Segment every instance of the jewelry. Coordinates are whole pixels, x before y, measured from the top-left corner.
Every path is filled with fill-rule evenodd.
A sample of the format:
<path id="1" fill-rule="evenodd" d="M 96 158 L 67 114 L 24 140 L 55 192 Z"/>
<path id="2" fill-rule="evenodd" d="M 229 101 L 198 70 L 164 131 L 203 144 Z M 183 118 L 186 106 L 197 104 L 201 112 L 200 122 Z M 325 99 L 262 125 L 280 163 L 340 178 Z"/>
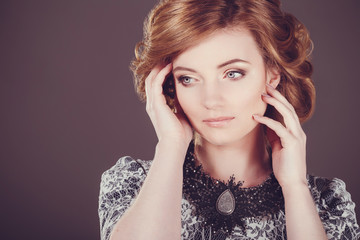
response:
<path id="1" fill-rule="evenodd" d="M 229 215 L 233 213 L 235 209 L 235 199 L 233 195 L 229 189 L 226 189 L 218 198 L 216 204 L 216 208 L 219 213 L 225 215 Z"/>
<path id="2" fill-rule="evenodd" d="M 211 227 L 214 234 L 220 230 L 226 235 L 230 235 L 236 226 L 240 227 L 243 231 L 246 227 L 244 221 L 247 218 L 253 218 L 260 221 L 263 217 L 270 217 L 279 212 L 284 210 L 284 201 L 281 188 L 273 173 L 261 184 L 254 187 L 242 188 L 243 182 L 235 182 L 234 175 L 230 177 L 227 183 L 214 179 L 209 175 L 203 171 L 202 165 L 196 166 L 195 162 L 194 147 L 194 143 L 191 142 L 185 159 L 184 166 L 183 192 L 186 199 L 194 205 L 196 214 L 204 227 Z"/>

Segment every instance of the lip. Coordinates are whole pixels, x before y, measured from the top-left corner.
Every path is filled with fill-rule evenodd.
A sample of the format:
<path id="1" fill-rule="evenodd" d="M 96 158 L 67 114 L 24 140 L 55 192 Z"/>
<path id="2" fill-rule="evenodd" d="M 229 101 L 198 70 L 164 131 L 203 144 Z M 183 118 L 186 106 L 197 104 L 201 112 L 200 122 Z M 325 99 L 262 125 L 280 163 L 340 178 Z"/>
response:
<path id="1" fill-rule="evenodd" d="M 234 119 L 236 117 L 220 116 L 222 117 L 212 118 L 211 118 L 203 120 L 203 122 L 207 124 L 208 126 L 213 127 L 221 127 L 227 125 L 230 121 Z"/>

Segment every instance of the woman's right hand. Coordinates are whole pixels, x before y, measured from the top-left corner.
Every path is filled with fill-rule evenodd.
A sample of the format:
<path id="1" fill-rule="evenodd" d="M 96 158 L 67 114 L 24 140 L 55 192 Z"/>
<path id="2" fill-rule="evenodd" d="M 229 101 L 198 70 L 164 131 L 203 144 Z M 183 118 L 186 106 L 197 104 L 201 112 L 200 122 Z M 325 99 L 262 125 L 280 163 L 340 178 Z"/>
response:
<path id="1" fill-rule="evenodd" d="M 162 86 L 167 76 L 172 68 L 171 64 L 165 67 L 157 66 L 150 73 L 145 81 L 146 101 L 146 110 L 152 122 L 159 140 L 150 169 L 146 172 L 146 176 L 135 200 L 121 217 L 112 230 L 110 239 L 180 239 L 181 231 L 181 209 L 182 195 L 183 173 L 183 164 L 188 146 L 192 136 L 192 131 L 191 127 L 183 113 L 173 113 L 169 106 L 167 105 Z M 168 226 L 164 229 L 164 225 Z"/>
<path id="2" fill-rule="evenodd" d="M 165 97 L 163 94 L 163 88 L 162 86 L 165 80 L 167 75 L 171 72 L 172 68 L 172 64 L 171 63 L 162 68 L 159 64 L 152 70 L 148 76 L 145 81 L 146 101 L 146 111 L 150 118 L 155 129 L 155 131 L 159 141 L 171 141 L 182 144 L 188 145 L 192 138 L 192 129 L 188 121 L 186 116 L 179 105 L 176 106 L 177 112 L 178 113 L 174 113 L 167 104 Z"/>

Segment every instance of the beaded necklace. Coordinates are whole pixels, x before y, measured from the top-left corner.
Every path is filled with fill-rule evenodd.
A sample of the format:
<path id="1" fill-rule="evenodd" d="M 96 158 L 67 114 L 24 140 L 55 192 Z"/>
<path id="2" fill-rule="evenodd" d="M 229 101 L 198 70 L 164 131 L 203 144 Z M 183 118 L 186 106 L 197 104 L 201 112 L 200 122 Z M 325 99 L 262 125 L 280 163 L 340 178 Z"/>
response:
<path id="1" fill-rule="evenodd" d="M 284 211 L 284 201 L 281 188 L 273 173 L 260 185 L 254 187 L 242 188 L 243 182 L 236 182 L 233 174 L 229 179 L 227 183 L 214 179 L 209 175 L 203 171 L 202 165 L 196 166 L 195 162 L 194 147 L 193 141 L 191 142 L 185 159 L 184 166 L 183 192 L 186 199 L 195 206 L 195 214 L 203 218 L 202 226 L 210 227 L 214 233 L 221 231 L 226 235 L 231 235 L 235 227 L 238 226 L 244 231 L 246 227 L 244 223 L 245 218 L 254 218 L 260 220 L 265 217 L 270 217 L 277 213 L 281 210 Z"/>

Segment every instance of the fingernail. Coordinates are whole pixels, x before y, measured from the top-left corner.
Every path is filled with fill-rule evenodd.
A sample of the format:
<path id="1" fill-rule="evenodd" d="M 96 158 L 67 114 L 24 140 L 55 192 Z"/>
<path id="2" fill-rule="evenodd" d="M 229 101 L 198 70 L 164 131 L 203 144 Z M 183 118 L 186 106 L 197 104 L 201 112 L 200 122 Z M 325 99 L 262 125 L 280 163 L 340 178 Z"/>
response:
<path id="1" fill-rule="evenodd" d="M 261 95 L 265 97 L 272 97 L 266 93 L 262 93 Z"/>
<path id="2" fill-rule="evenodd" d="M 253 118 L 257 118 L 261 117 L 257 114 L 253 114 L 253 116 L 252 114 Z"/>

